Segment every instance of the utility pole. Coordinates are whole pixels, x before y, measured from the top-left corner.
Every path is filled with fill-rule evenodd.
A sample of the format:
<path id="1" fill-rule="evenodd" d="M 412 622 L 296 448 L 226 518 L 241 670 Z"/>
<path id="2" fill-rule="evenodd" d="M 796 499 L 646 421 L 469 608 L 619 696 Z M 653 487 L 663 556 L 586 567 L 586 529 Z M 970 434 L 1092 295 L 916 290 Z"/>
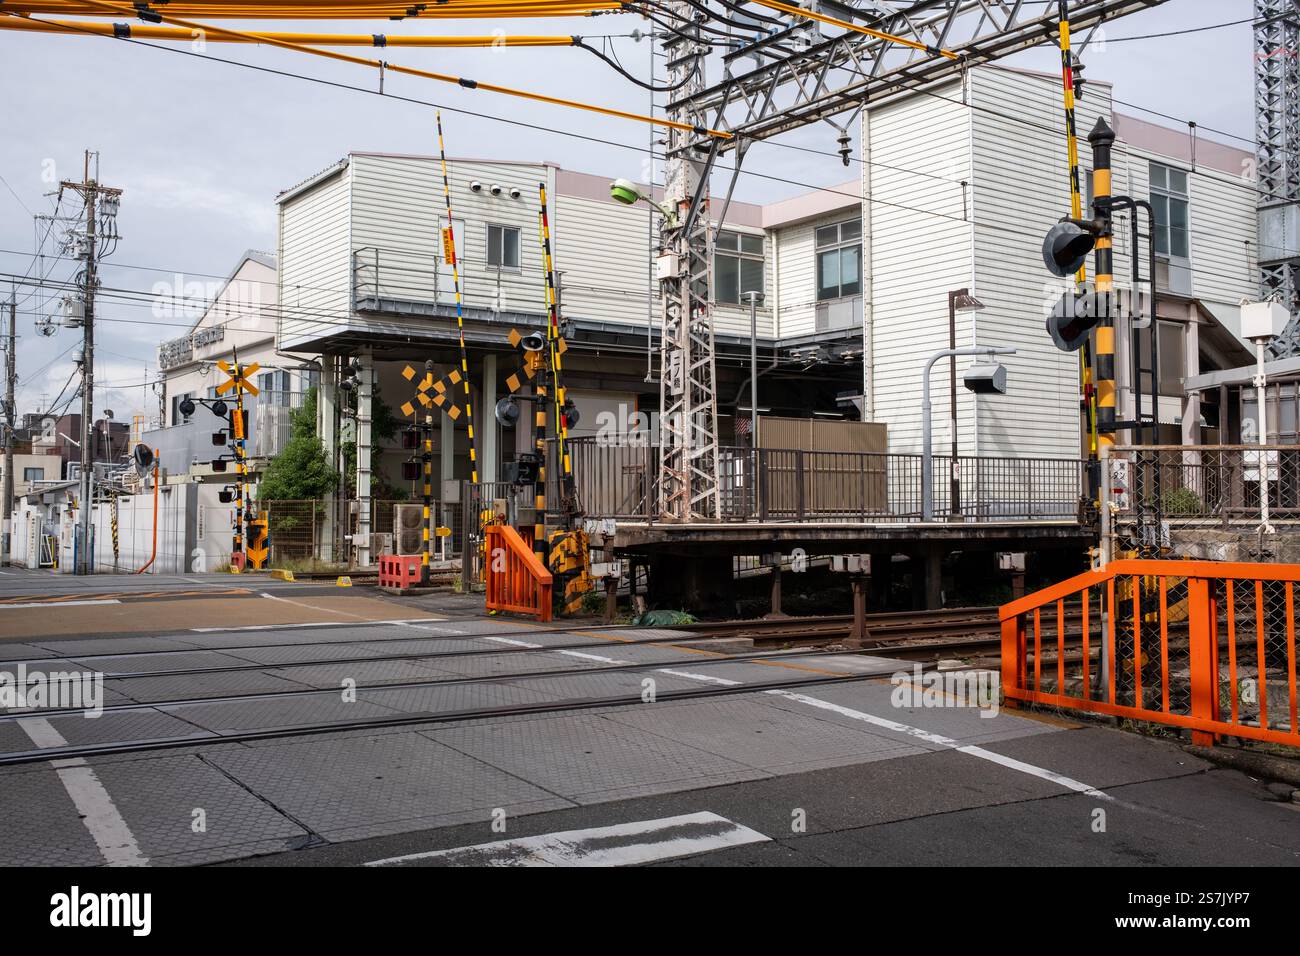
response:
<path id="1" fill-rule="evenodd" d="M 82 276 L 82 307 L 83 345 L 82 360 L 81 469 L 79 495 L 81 510 L 79 514 L 80 540 L 75 569 L 78 574 L 93 574 L 92 535 L 93 456 L 91 444 L 94 408 L 93 376 L 94 364 L 94 300 L 97 281 L 98 241 L 100 237 L 98 226 L 101 214 L 111 235 L 105 238 L 117 238 L 111 224 L 116 215 L 121 190 L 102 186 L 90 174 L 91 151 L 87 150 L 84 157 L 83 180 L 79 182 L 63 181 L 59 188 L 76 191 L 82 196 L 85 206 L 85 224 L 84 247 L 80 250 L 84 261 Z"/>
<path id="2" fill-rule="evenodd" d="M 674 0 L 669 7 L 686 26 L 665 41 L 670 87 L 675 98 L 668 106 L 669 118 L 689 127 L 669 129 L 666 154 L 665 203 L 676 213 L 662 220 L 659 268 L 663 309 L 661 348 L 661 426 L 662 458 L 658 513 L 667 521 L 719 520 L 721 509 L 717 463 L 718 445 L 715 347 L 712 314 L 712 247 L 709 214 L 709 176 L 720 144 L 714 138 L 702 157 L 694 130 L 704 127 L 704 112 L 688 100 L 704 90 L 707 47 L 701 40 L 697 10 L 684 0 Z"/>
<path id="3" fill-rule="evenodd" d="M 16 369 L 15 358 L 16 336 L 16 296 L 11 295 L 9 306 L 9 326 L 5 360 L 6 370 L 4 455 L 3 496 L 3 526 L 0 544 L 0 565 L 9 566 L 12 554 L 12 511 L 14 491 L 13 470 L 14 466 L 15 391 Z"/>

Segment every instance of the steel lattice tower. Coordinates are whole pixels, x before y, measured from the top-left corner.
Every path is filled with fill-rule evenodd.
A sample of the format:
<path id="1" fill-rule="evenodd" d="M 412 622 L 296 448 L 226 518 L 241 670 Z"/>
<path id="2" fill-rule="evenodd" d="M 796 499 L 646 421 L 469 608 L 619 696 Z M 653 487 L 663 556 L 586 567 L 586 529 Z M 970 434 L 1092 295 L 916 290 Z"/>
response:
<path id="1" fill-rule="evenodd" d="M 1284 303 L 1293 315 L 1284 332 L 1271 346 L 1275 356 L 1300 355 L 1300 0 L 1256 0 L 1255 15 L 1257 177 L 1259 193 L 1259 253 L 1262 295 Z"/>
<path id="2" fill-rule="evenodd" d="M 677 214 L 665 218 L 661 232 L 660 289 L 663 300 L 663 324 L 661 341 L 660 434 L 662 460 L 659 478 L 659 515 L 666 520 L 717 520 L 720 516 L 715 348 L 711 301 L 712 236 L 709 215 L 709 162 L 716 154 L 716 142 L 707 153 L 698 149 L 694 132 L 673 128 L 669 131 L 665 177 L 665 201 Z M 702 112 L 682 102 L 704 90 L 707 46 L 698 41 L 699 31 L 688 27 L 681 32 L 694 36 L 694 40 L 671 34 L 665 44 L 670 85 L 675 87 L 668 117 L 696 128 L 702 127 Z M 670 7 L 683 22 L 694 22 L 705 17 L 688 2 L 673 2 Z"/>

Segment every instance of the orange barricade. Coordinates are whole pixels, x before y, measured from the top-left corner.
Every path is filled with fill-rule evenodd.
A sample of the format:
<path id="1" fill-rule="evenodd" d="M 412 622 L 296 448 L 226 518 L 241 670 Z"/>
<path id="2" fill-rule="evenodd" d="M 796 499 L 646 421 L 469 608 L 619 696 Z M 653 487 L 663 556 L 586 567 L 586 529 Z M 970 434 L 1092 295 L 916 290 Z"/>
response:
<path id="1" fill-rule="evenodd" d="M 1001 607 L 1002 681 L 1005 700 L 1037 703 L 1189 728 L 1196 743 L 1210 745 L 1220 735 L 1300 746 L 1300 723 L 1297 719 L 1296 583 L 1300 581 L 1300 565 L 1121 559 Z"/>
<path id="2" fill-rule="evenodd" d="M 420 584 L 421 555 L 380 555 L 379 561 L 378 586 L 384 587 L 407 588 Z"/>
<path id="3" fill-rule="evenodd" d="M 544 623 L 552 619 L 552 576 L 517 530 L 507 525 L 489 525 L 485 530 L 486 605 L 489 610 L 503 611 L 533 616 Z"/>

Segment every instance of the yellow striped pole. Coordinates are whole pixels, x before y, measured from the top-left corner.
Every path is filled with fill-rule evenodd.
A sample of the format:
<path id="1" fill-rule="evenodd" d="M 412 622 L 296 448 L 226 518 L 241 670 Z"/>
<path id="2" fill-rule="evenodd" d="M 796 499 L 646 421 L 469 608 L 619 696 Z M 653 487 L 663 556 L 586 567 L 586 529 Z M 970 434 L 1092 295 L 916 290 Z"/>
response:
<path id="1" fill-rule="evenodd" d="M 1100 118 L 1088 138 L 1093 150 L 1093 185 L 1094 207 L 1098 218 L 1105 224 L 1095 243 L 1095 288 L 1100 321 L 1096 329 L 1096 384 L 1098 448 L 1110 448 L 1115 442 L 1116 405 L 1117 397 L 1115 379 L 1115 331 L 1112 307 L 1113 285 L 1113 260 L 1110 201 L 1112 186 L 1111 149 L 1115 140 L 1115 132 Z"/>
<path id="2" fill-rule="evenodd" d="M 466 346 L 465 342 L 463 318 L 463 305 L 455 243 L 453 214 L 440 109 L 436 114 L 436 120 L 447 221 L 444 233 L 444 245 L 452 270 L 458 332 L 459 355 L 464 397 L 464 410 L 467 420 L 471 480 L 472 484 L 478 484 L 476 445 Z"/>

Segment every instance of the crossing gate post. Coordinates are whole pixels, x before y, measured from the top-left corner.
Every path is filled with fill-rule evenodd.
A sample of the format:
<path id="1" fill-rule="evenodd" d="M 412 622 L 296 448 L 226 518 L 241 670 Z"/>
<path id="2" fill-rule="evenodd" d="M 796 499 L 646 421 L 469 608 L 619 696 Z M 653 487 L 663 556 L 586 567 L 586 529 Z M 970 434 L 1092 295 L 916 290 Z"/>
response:
<path id="1" fill-rule="evenodd" d="M 1218 705 L 1214 619 L 1216 615 L 1211 595 L 1211 582 L 1204 578 L 1189 578 L 1187 582 L 1189 595 L 1189 648 L 1191 715 L 1196 718 L 1212 721 L 1218 718 Z M 1202 746 L 1213 746 L 1216 735 L 1208 731 L 1192 730 L 1193 743 Z"/>

